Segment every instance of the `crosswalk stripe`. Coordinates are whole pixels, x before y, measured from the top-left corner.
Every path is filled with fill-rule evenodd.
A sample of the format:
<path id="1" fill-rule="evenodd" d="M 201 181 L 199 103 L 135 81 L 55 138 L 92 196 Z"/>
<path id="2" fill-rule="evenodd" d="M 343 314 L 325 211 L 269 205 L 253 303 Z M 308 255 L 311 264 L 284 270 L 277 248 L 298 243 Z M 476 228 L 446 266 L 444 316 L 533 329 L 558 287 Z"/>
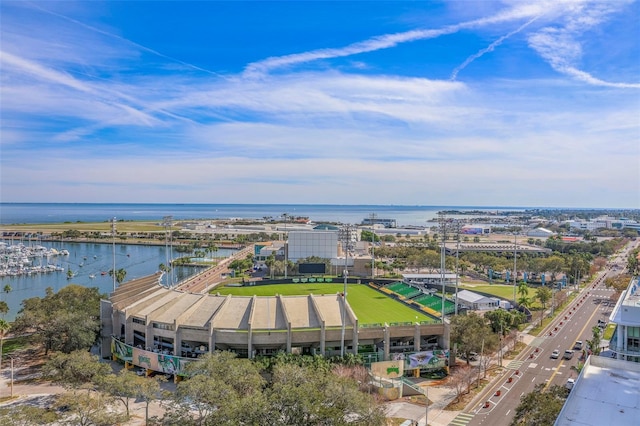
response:
<path id="1" fill-rule="evenodd" d="M 459 413 L 449 424 L 449 426 L 464 426 L 469 423 L 474 416 L 473 414 L 463 413 Z"/>

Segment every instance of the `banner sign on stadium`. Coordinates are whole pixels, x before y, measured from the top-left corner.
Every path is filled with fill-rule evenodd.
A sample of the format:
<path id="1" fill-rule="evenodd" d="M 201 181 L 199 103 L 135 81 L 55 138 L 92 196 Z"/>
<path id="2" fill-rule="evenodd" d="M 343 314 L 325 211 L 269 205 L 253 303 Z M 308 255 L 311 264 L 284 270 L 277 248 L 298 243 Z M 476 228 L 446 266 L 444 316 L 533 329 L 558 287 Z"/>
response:
<path id="1" fill-rule="evenodd" d="M 393 361 L 389 361 L 375 362 L 371 363 L 371 371 L 374 376 L 378 377 L 387 378 L 391 379 L 401 377 L 404 373 L 404 362 L 400 360 L 395 360 Z"/>
<path id="2" fill-rule="evenodd" d="M 170 374 L 182 374 L 185 367 L 191 360 L 181 357 L 148 351 L 139 348 L 135 348 L 112 337 L 111 344 L 111 348 L 112 354 L 116 355 L 119 359 L 130 362 L 137 366 L 155 371 Z"/>
<path id="3" fill-rule="evenodd" d="M 131 361 L 133 354 L 132 347 L 112 337 L 111 342 L 111 352 L 121 359 L 127 361 Z"/>
<path id="4" fill-rule="evenodd" d="M 446 366 L 447 356 L 447 352 L 443 350 L 436 350 L 430 351 L 419 352 L 412 354 L 408 355 L 405 360 L 407 363 L 409 369 L 424 368 L 441 368 Z"/>
<path id="5" fill-rule="evenodd" d="M 145 368 L 169 374 L 180 374 L 188 362 L 181 357 L 148 351 L 137 348 L 133 348 L 133 364 Z"/>

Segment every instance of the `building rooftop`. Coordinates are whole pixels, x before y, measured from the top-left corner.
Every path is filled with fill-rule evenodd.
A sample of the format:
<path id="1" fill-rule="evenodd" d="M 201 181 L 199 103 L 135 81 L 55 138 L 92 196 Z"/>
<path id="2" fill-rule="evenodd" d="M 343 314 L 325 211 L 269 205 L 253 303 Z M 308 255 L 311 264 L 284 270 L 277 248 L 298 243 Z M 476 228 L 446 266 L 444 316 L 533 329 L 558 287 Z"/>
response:
<path id="1" fill-rule="evenodd" d="M 568 397 L 556 421 L 554 426 L 599 425 L 636 426 L 640 417 L 640 363 L 618 360 L 610 358 L 597 356 L 590 356 Z"/>
<path id="2" fill-rule="evenodd" d="M 619 299 L 610 316 L 610 321 L 611 321 L 617 324 L 623 324 L 629 326 L 640 326 L 640 286 L 638 281 L 638 277 L 631 279 L 628 289 L 624 291 Z"/>

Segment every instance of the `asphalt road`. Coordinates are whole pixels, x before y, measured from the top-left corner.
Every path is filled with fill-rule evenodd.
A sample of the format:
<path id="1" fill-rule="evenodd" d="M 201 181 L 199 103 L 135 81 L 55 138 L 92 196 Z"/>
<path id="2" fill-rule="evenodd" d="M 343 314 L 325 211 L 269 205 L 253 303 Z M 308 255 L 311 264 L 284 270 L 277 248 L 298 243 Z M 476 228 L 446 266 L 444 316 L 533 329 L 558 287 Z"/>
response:
<path id="1" fill-rule="evenodd" d="M 624 250 L 622 254 L 612 260 L 589 287 L 582 290 L 578 296 L 554 320 L 516 359 L 508 362 L 503 375 L 484 390 L 475 400 L 476 404 L 465 412 L 466 416 L 459 416 L 450 424 L 455 426 L 508 425 L 512 421 L 521 396 L 534 390 L 535 384 L 544 383 L 548 386 L 555 384 L 564 386 L 569 378 L 576 378 L 578 373 L 570 368 L 576 365 L 583 352 L 577 349 L 571 359 L 563 359 L 564 350 L 572 350 L 576 341 L 581 340 L 586 348 L 586 340 L 592 339 L 592 327 L 597 326 L 599 319 L 607 322 L 616 301 L 609 301 L 613 291 L 606 289 L 603 284 L 604 278 L 621 273 L 626 263 L 626 254 L 629 250 Z M 561 352 L 559 359 L 552 359 L 551 354 L 555 348 Z"/>

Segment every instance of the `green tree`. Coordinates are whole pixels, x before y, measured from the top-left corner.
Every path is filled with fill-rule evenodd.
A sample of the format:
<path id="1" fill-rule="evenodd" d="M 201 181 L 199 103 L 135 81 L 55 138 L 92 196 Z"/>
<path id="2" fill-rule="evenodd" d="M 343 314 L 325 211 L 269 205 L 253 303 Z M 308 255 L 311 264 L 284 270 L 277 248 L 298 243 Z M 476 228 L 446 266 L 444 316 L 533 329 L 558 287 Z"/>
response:
<path id="1" fill-rule="evenodd" d="M 115 271 L 115 275 L 116 281 L 119 286 L 125 280 L 127 273 L 126 269 L 120 268 Z M 113 277 L 114 275 L 114 270 L 112 269 L 110 270 L 109 271 L 109 276 Z"/>
<path id="2" fill-rule="evenodd" d="M 531 303 L 531 300 L 528 295 L 529 295 L 529 288 L 525 282 L 520 282 L 517 289 L 518 295 L 518 304 L 523 306 L 526 307 L 530 307 Z"/>
<path id="3" fill-rule="evenodd" d="M 635 249 L 628 255 L 627 262 L 627 272 L 631 275 L 637 275 L 637 274 L 639 270 L 639 264 L 638 255 L 640 251 L 639 249 Z"/>
<path id="4" fill-rule="evenodd" d="M 550 288 L 546 287 L 540 287 L 536 289 L 536 298 L 541 302 L 543 311 L 546 309 L 546 304 L 552 297 L 552 291 Z"/>
<path id="5" fill-rule="evenodd" d="M 601 330 L 599 327 L 595 326 L 596 327 L 592 327 L 592 339 L 586 341 L 593 355 L 599 355 L 601 351 L 600 345 L 601 341 Z"/>
<path id="6" fill-rule="evenodd" d="M 14 404 L 6 407 L 0 408 L 0 426 L 22 426 L 45 425 L 55 424 L 59 419 L 58 414 L 54 411 L 40 407 L 26 404 Z"/>
<path id="7" fill-rule="evenodd" d="M 505 337 L 513 327 L 517 326 L 517 324 L 514 325 L 514 316 L 509 312 L 503 309 L 495 309 L 495 310 L 486 312 L 484 316 L 490 323 L 491 328 L 494 333 L 500 333 Z"/>
<path id="8" fill-rule="evenodd" d="M 158 399 L 162 396 L 161 391 L 160 383 L 164 380 L 164 377 L 161 378 L 155 377 L 154 378 L 144 379 L 139 382 L 139 386 L 136 398 L 141 401 L 145 403 L 145 425 L 149 425 L 149 406 L 153 401 Z"/>
<path id="9" fill-rule="evenodd" d="M 249 408 L 253 405 L 257 407 L 261 405 L 260 401 L 262 388 L 265 384 L 265 380 L 260 374 L 259 365 L 248 359 L 240 359 L 230 352 L 216 352 L 205 356 L 197 361 L 187 365 L 186 372 L 189 378 L 179 383 L 175 394 L 177 402 L 181 409 L 171 411 L 167 417 L 189 421 L 183 417 L 191 415 L 184 408 L 190 405 L 197 413 L 196 424 L 200 425 L 205 424 L 243 424 L 233 420 L 245 415 L 240 411 Z M 252 403 L 247 403 L 247 397 Z"/>
<path id="10" fill-rule="evenodd" d="M 516 409 L 515 415 L 511 423 L 512 426 L 518 426 L 522 425 L 531 426 L 550 426 L 554 424 L 563 406 L 567 396 L 567 392 L 565 388 L 554 384 L 545 391 L 545 383 L 540 383 L 535 386 L 534 391 L 524 395 L 520 398 L 520 403 Z"/>
<path id="11" fill-rule="evenodd" d="M 90 348 L 99 335 L 100 325 L 99 315 L 100 311 L 99 304 L 102 296 L 97 289 L 71 284 L 61 289 L 57 294 L 49 287 L 44 298 L 37 297 L 26 299 L 22 302 L 22 307 L 17 316 L 14 325 L 15 332 L 31 332 L 30 340 L 34 343 L 43 345 L 46 354 L 52 350 L 69 353 L 75 350 Z"/>
<path id="12" fill-rule="evenodd" d="M 468 365 L 471 352 L 481 353 L 483 350 L 487 351 L 492 350 L 498 346 L 498 338 L 492 331 L 487 319 L 472 312 L 467 315 L 456 315 L 451 318 L 451 343 L 456 344 L 458 353 L 466 355 Z"/>
<path id="13" fill-rule="evenodd" d="M 274 368 L 272 385 L 268 392 L 271 424 L 282 424 L 294 426 L 319 425 L 342 425 L 346 424 L 363 425 L 385 425 L 386 421 L 382 409 L 374 404 L 369 395 L 360 391 L 356 381 L 348 377 L 344 377 L 307 367 L 289 364 L 279 364 Z M 344 418 L 348 415 L 354 420 L 349 422 Z"/>
<path id="14" fill-rule="evenodd" d="M 63 407 L 67 410 L 65 418 L 69 420 L 71 424 L 79 426 L 103 426 L 119 424 L 125 420 L 123 415 L 112 411 L 110 408 L 112 401 L 109 397 L 101 393 L 92 392 L 80 393 L 69 392 L 59 396 L 56 402 L 56 406 Z"/>
<path id="15" fill-rule="evenodd" d="M 159 269 L 161 272 L 168 273 L 171 271 L 171 267 L 164 264 L 165 263 L 160 263 L 159 265 Z"/>
<path id="16" fill-rule="evenodd" d="M 136 374 L 126 369 L 122 369 L 118 374 L 110 374 L 100 378 L 101 379 L 97 381 L 99 389 L 114 398 L 120 401 L 124 405 L 127 419 L 130 417 L 129 405 L 132 398 L 138 397 L 141 388 L 147 380 L 147 378 L 137 376 Z"/>
<path id="17" fill-rule="evenodd" d="M 0 319 L 0 367 L 1 369 L 3 350 L 3 342 L 8 332 L 11 328 L 11 325 L 4 319 Z"/>
<path id="18" fill-rule="evenodd" d="M 68 354 L 62 353 L 57 353 L 42 368 L 43 376 L 64 387 L 70 389 L 79 389 L 81 388 L 94 389 L 104 380 L 107 375 L 112 373 L 111 367 L 108 364 L 100 362 L 98 357 L 93 355 L 86 351 L 75 351 Z"/>
<path id="19" fill-rule="evenodd" d="M 0 301 L 0 313 L 3 317 L 9 312 L 9 308 L 7 303 L 4 301 Z"/>

